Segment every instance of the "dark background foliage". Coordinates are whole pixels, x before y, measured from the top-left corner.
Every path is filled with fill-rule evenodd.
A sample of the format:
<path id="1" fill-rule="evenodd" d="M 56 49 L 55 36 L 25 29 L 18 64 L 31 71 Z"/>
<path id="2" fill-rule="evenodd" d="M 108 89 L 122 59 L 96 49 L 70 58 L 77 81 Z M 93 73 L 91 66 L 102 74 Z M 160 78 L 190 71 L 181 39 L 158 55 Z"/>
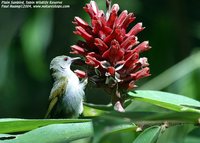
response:
<path id="1" fill-rule="evenodd" d="M 49 71 L 49 64 L 52 58 L 58 55 L 69 54 L 70 49 L 70 45 L 74 45 L 79 37 L 73 34 L 74 27 L 72 23 L 74 16 L 79 16 L 88 21 L 90 17 L 84 12 L 82 8 L 87 1 L 74 0 L 66 2 L 71 7 L 66 9 L 0 9 L 0 117 L 40 118 L 43 118 L 48 104 L 48 98 L 52 83 Z M 113 0 L 113 3 L 119 3 L 121 10 L 127 10 L 134 13 L 137 18 L 132 26 L 138 22 L 142 22 L 146 29 L 138 35 L 139 41 L 148 40 L 153 48 L 149 51 L 143 54 L 148 57 L 152 76 L 139 82 L 138 85 L 143 89 L 149 89 L 142 86 L 145 82 L 149 81 L 172 66 L 199 50 L 200 42 L 200 12 L 199 14 L 200 1 L 196 0 L 128 0 L 124 1 L 118 0 Z M 162 90 L 185 95 L 193 98 L 200 99 L 200 93 L 199 89 L 200 81 L 200 70 L 198 68 L 180 79 L 174 79 L 171 84 L 166 86 Z M 105 96 L 103 91 L 96 93 L 100 90 L 88 88 L 86 96 L 87 101 L 95 103 L 108 103 L 110 96 Z M 96 0 L 101 8 L 105 9 L 104 0 Z M 179 74 L 173 72 L 164 78 L 167 79 Z M 150 85 L 152 89 L 159 90 L 154 85 Z M 188 71 L 188 65 L 185 65 L 183 70 Z M 165 79 L 161 81 L 159 79 L 157 83 L 164 83 Z"/>

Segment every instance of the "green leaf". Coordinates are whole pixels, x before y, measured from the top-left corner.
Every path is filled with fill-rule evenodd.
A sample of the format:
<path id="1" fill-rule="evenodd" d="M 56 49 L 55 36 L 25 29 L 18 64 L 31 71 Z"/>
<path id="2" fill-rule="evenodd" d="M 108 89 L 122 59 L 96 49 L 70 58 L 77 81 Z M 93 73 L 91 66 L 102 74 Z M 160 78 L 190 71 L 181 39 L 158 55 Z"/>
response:
<path id="1" fill-rule="evenodd" d="M 92 117 L 99 116 L 107 112 L 106 111 L 101 110 L 90 107 L 84 105 L 84 109 L 83 113 L 84 117 Z"/>
<path id="2" fill-rule="evenodd" d="M 109 112 L 111 113 L 103 114 L 105 115 L 93 119 L 94 134 L 94 138 L 93 143 L 106 142 L 110 143 L 110 139 L 117 137 L 119 140 L 119 138 L 124 139 L 120 137 L 121 133 L 131 133 L 134 140 L 138 133 L 136 131 L 137 126 L 141 126 L 145 128 L 151 126 L 158 126 L 167 122 L 169 126 L 172 126 L 185 124 L 194 125 L 198 124 L 198 119 L 200 118 L 200 114 L 195 112 L 166 112 L 162 113 L 158 112 L 127 112 L 123 113 L 117 112 Z"/>
<path id="3" fill-rule="evenodd" d="M 167 112 L 163 113 L 155 112 L 124 112 L 126 113 L 111 112 L 111 113 L 104 115 L 104 117 L 102 118 L 109 119 L 110 117 L 111 122 L 114 122 L 113 119 L 117 120 L 119 120 L 123 123 L 127 123 L 126 119 L 127 120 L 130 122 L 130 121 L 136 124 L 151 125 L 155 125 L 161 124 L 167 121 L 175 124 L 180 123 L 194 124 L 198 124 L 199 122 L 200 114 L 195 112 Z M 101 119 L 102 117 L 99 119 Z"/>
<path id="4" fill-rule="evenodd" d="M 136 130 L 137 126 L 135 124 L 131 123 L 130 122 L 125 120 L 119 116 L 112 116 L 111 114 L 107 114 L 97 118 L 93 119 L 94 134 L 93 143 L 97 143 L 104 142 L 105 137 L 106 137 L 113 134 L 117 134 L 117 133 L 130 131 L 132 132 Z"/>
<path id="5" fill-rule="evenodd" d="M 106 113 L 106 111 L 113 111 L 114 110 L 112 104 L 111 103 L 106 105 L 99 104 L 95 104 L 89 103 L 84 102 L 84 108 L 86 108 L 88 110 L 92 109 L 91 110 L 91 111 L 95 111 L 96 113 L 93 114 L 95 115 L 91 114 L 92 116 L 97 115 L 101 115 L 102 113 Z M 132 101 L 130 100 L 126 100 L 124 103 L 124 107 L 126 107 L 132 103 Z M 89 114 L 88 112 L 87 114 Z"/>
<path id="6" fill-rule="evenodd" d="M 165 131 L 161 133 L 163 134 L 159 136 L 157 143 L 184 143 L 184 141 L 186 138 L 189 132 L 195 128 L 195 126 L 191 124 L 178 124 L 180 125 L 172 126 L 168 126 L 170 127 L 165 129 L 167 130 L 163 130 Z M 190 143 L 192 142 L 187 142 Z"/>
<path id="7" fill-rule="evenodd" d="M 151 127 L 146 129 L 132 142 L 135 143 L 155 143 L 157 140 L 159 136 L 161 129 L 161 127 L 159 126 L 153 126 Z"/>
<path id="8" fill-rule="evenodd" d="M 7 133 L 22 132 L 31 130 L 35 129 L 39 127 L 45 126 L 50 124 L 67 123 L 77 123 L 84 122 L 88 122 L 91 120 L 85 119 L 18 119 L 10 118 L 6 118 L 4 119 L 0 119 L 0 133 Z"/>
<path id="9" fill-rule="evenodd" d="M 200 139 L 200 137 L 192 136 L 188 137 L 187 137 L 184 142 L 185 143 L 199 143 Z"/>
<path id="10" fill-rule="evenodd" d="M 195 129 L 192 130 L 187 136 L 184 141 L 184 143 L 199 143 L 200 139 L 200 129 L 197 125 L 195 128 Z"/>
<path id="11" fill-rule="evenodd" d="M 84 106 L 85 106 L 96 109 L 100 110 L 109 111 L 113 110 L 112 104 L 104 105 L 95 104 L 89 103 L 84 102 Z"/>
<path id="12" fill-rule="evenodd" d="M 159 91 L 143 90 L 144 91 L 138 90 L 140 91 L 132 92 L 128 92 L 128 95 L 132 98 L 136 100 L 147 102 L 158 106 L 172 110 L 182 112 L 180 111 L 192 112 L 196 112 L 200 113 L 200 110 L 199 110 L 195 108 L 200 108 L 200 102 L 190 98 L 183 96 L 171 93 L 163 92 Z"/>
<path id="13" fill-rule="evenodd" d="M 13 139 L 5 140 L 2 142 L 7 143 L 40 143 L 38 142 L 45 143 L 61 143 L 68 142 L 79 139 L 92 136 L 93 132 L 92 123 L 90 122 L 85 122 L 83 123 L 76 123 L 58 124 L 54 124 L 42 127 L 28 132 L 17 136 Z"/>

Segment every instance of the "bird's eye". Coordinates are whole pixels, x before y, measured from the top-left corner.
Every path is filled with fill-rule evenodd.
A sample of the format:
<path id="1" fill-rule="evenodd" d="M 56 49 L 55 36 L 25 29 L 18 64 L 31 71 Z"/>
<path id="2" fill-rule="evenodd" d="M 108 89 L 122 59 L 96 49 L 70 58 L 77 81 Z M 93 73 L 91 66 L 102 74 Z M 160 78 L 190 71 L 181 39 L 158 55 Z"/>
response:
<path id="1" fill-rule="evenodd" d="M 68 57 L 64 58 L 64 61 L 67 61 L 68 59 Z"/>

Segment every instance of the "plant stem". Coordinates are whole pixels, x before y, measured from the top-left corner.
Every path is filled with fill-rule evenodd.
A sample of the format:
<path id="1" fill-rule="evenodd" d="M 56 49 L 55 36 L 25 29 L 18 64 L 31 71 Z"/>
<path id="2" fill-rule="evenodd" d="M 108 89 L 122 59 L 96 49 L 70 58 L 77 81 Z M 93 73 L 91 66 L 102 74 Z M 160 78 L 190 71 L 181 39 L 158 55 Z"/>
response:
<path id="1" fill-rule="evenodd" d="M 200 51 L 197 51 L 197 52 L 188 57 L 183 60 L 165 71 L 156 77 L 151 80 L 147 82 L 138 89 L 159 90 L 160 90 L 168 86 L 178 80 L 190 73 L 200 68 Z M 160 82 L 160 81 L 164 81 L 165 82 Z"/>
<path id="2" fill-rule="evenodd" d="M 112 102 L 114 109 L 115 110 L 119 112 L 125 112 L 125 110 L 123 106 L 124 101 L 121 96 L 120 92 L 119 92 L 117 89 L 115 93 L 112 97 Z"/>
<path id="3" fill-rule="evenodd" d="M 135 124 L 139 127 L 135 130 L 141 131 L 146 128 L 154 125 L 160 125 L 166 128 L 170 127 L 171 126 L 181 125 L 186 124 L 184 125 L 188 124 L 198 126 L 200 125 L 200 123 L 188 122 L 188 121 L 172 120 L 153 120 L 151 121 L 134 121 L 134 125 Z"/>

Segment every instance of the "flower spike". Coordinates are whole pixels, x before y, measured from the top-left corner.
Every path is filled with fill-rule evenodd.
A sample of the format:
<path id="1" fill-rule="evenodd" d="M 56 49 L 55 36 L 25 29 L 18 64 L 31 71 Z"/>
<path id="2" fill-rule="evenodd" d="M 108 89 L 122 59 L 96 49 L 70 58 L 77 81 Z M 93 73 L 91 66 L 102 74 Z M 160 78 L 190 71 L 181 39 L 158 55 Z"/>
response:
<path id="1" fill-rule="evenodd" d="M 95 1 L 91 0 L 83 9 L 88 13 L 91 19 L 91 24 L 89 24 L 82 19 L 78 17 L 74 18 L 75 29 L 74 33 L 82 37 L 84 41 L 80 41 L 75 45 L 71 47 L 72 52 L 71 53 L 80 55 L 84 57 L 86 65 L 89 65 L 90 69 L 92 69 L 96 72 L 91 72 L 92 74 L 88 75 L 92 78 L 90 79 L 95 79 L 95 84 L 99 86 L 99 85 L 108 90 L 116 90 L 117 95 L 112 98 L 115 103 L 112 104 L 121 108 L 118 103 L 123 103 L 122 98 L 123 93 L 129 90 L 133 90 L 136 86 L 136 81 L 142 78 L 150 76 L 149 65 L 146 57 L 140 57 L 141 53 L 150 49 L 149 42 L 147 41 L 140 43 L 136 35 L 144 29 L 141 22 L 132 27 L 129 31 L 127 29 L 131 23 L 136 19 L 133 13 L 129 13 L 126 9 L 119 14 L 119 5 L 115 4 L 111 7 L 111 0 L 106 0 L 107 7 L 107 11 L 106 15 L 101 9 L 100 11 Z M 96 73 L 98 70 L 98 76 Z"/>

